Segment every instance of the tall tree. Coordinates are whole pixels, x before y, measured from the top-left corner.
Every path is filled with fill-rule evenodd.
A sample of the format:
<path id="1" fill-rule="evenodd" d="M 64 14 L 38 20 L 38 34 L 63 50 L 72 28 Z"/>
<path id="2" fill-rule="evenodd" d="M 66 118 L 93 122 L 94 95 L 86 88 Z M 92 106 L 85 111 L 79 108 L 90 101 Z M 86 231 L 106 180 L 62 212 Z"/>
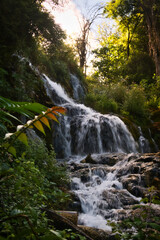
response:
<path id="1" fill-rule="evenodd" d="M 42 40 L 47 44 L 51 43 L 55 45 L 65 36 L 59 26 L 55 24 L 54 19 L 50 17 L 48 13 L 42 6 L 43 0 L 15 0 L 17 1 L 9 0 L 1 0 L 0 13 L 0 31 L 1 35 L 0 40 L 0 55 L 1 65 L 4 61 L 6 59 L 5 63 L 9 57 L 18 50 L 22 50 L 26 48 L 26 47 L 30 48 L 34 46 L 38 40 L 41 35 Z M 57 4 L 59 2 L 56 0 L 53 1 Z"/>
<path id="2" fill-rule="evenodd" d="M 86 67 L 87 55 L 89 43 L 89 35 L 91 28 L 91 27 L 94 22 L 102 13 L 101 11 L 103 7 L 98 4 L 95 4 L 90 10 L 89 8 L 87 16 L 86 18 L 83 14 L 82 21 L 79 21 L 80 23 L 81 32 L 80 32 L 79 36 L 76 41 L 76 46 L 79 58 L 80 66 L 80 67 L 82 70 L 82 71 L 86 72 Z"/>
<path id="3" fill-rule="evenodd" d="M 156 67 L 156 73 L 159 77 L 160 75 L 160 24 L 160 1 L 154 0 L 112 0 L 108 5 L 107 3 L 106 12 L 108 13 L 115 19 L 120 20 L 118 21 L 122 22 L 126 19 L 130 20 L 135 16 L 143 15 L 147 28 L 149 42 L 148 43 L 150 55 L 152 56 Z M 130 41 L 131 40 L 128 40 L 128 45 Z"/>

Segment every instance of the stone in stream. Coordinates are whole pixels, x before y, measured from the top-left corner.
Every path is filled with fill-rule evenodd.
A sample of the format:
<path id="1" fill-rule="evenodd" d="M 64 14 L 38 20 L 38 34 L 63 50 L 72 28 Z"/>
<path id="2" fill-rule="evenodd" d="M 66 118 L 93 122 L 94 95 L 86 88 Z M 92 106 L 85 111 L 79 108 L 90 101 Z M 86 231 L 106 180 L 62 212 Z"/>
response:
<path id="1" fill-rule="evenodd" d="M 107 219 L 116 220 L 118 221 L 127 218 L 132 215 L 133 211 L 132 207 L 140 203 L 140 197 L 145 197 L 149 195 L 148 187 L 155 186 L 159 191 L 160 187 L 160 176 L 159 172 L 160 162 L 160 154 L 159 153 L 155 154 L 120 154 L 120 156 L 117 154 L 113 154 L 114 162 L 113 166 L 108 164 L 99 164 L 99 162 L 103 162 L 103 155 L 105 160 L 107 155 L 108 154 L 97 154 L 97 160 L 96 158 L 96 154 L 92 155 L 91 156 L 96 163 L 94 164 L 84 163 L 78 164 L 78 170 L 72 171 L 71 176 L 72 174 L 73 187 L 73 191 L 79 200 L 81 204 L 81 213 L 79 218 L 81 224 L 86 224 L 91 227 L 90 219 L 94 223 L 97 217 L 97 221 L 101 216 L 104 220 L 104 224 L 107 223 Z M 97 226 L 98 223 L 93 225 Z M 101 228 L 101 224 L 98 226 Z"/>

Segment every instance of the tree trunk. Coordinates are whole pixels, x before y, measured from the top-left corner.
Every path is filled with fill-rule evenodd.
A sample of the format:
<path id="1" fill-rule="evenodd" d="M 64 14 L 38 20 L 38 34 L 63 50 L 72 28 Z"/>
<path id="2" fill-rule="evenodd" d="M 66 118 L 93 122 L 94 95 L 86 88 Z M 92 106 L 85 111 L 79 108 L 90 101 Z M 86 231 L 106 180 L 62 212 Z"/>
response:
<path id="1" fill-rule="evenodd" d="M 160 76 L 160 19 L 159 21 L 160 13 L 160 7 L 157 3 L 156 4 L 157 0 L 144 0 L 142 6 L 144 13 L 145 18 L 148 30 L 149 42 L 149 47 L 150 55 L 152 56 L 155 63 L 156 71 L 156 75 L 159 76 Z"/>
<path id="2" fill-rule="evenodd" d="M 128 32 L 127 45 L 127 61 L 129 59 L 130 53 L 130 30 L 128 26 Z"/>

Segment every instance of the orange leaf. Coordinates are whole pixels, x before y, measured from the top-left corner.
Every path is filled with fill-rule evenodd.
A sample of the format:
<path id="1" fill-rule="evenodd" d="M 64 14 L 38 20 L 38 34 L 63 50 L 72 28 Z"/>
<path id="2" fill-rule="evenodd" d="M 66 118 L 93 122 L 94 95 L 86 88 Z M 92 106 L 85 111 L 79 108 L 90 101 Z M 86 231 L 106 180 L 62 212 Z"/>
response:
<path id="1" fill-rule="evenodd" d="M 59 113 L 64 114 L 66 113 L 66 109 L 62 107 L 53 107 L 50 109 L 52 109 L 52 113 L 55 113 L 53 111 L 55 111 Z"/>
<path id="2" fill-rule="evenodd" d="M 41 119 L 40 117 L 40 121 L 41 121 L 50 129 L 51 129 L 50 126 L 48 119 L 46 117 L 42 117 Z"/>
<path id="3" fill-rule="evenodd" d="M 34 121 L 33 123 L 35 127 L 45 135 L 45 132 L 43 127 L 40 121 Z"/>
<path id="4" fill-rule="evenodd" d="M 47 116 L 53 120 L 59 123 L 59 122 L 55 116 L 51 113 L 49 113 L 45 116 Z"/>

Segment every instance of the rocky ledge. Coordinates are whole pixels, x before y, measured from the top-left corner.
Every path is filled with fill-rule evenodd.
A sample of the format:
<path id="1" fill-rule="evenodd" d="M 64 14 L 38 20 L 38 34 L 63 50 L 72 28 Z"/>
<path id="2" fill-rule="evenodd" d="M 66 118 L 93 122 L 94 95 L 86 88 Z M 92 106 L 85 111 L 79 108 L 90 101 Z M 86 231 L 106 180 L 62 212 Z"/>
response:
<path id="1" fill-rule="evenodd" d="M 94 190 L 89 190 L 93 187 L 95 187 L 95 194 L 101 190 L 98 201 L 92 203 L 97 206 L 98 210 L 93 209 L 94 214 L 100 214 L 107 220 L 109 219 L 119 221 L 134 216 L 140 216 L 140 211 L 138 206 L 145 204 L 140 201 L 141 197 L 150 203 L 149 207 L 153 209 L 152 213 L 157 209 L 156 215 L 160 217 L 160 209 L 159 205 L 151 204 L 152 200 L 156 198 L 160 198 L 160 152 L 156 153 L 134 154 L 90 154 L 79 163 L 72 163 L 69 167 L 72 180 L 71 186 L 74 199 L 73 209 L 78 211 L 84 213 L 84 209 L 82 206 L 81 197 L 82 195 L 83 201 L 87 204 L 93 204 L 86 200 L 89 191 L 92 191 L 92 198 L 94 198 Z M 110 184 L 102 189 L 102 185 L 104 185 L 104 181 L 108 181 Z M 92 209 L 92 206 L 87 205 L 88 208 Z M 87 192 L 83 192 L 84 188 Z M 82 191 L 81 195 L 78 193 Z M 82 185 L 82 190 L 80 189 Z"/>

